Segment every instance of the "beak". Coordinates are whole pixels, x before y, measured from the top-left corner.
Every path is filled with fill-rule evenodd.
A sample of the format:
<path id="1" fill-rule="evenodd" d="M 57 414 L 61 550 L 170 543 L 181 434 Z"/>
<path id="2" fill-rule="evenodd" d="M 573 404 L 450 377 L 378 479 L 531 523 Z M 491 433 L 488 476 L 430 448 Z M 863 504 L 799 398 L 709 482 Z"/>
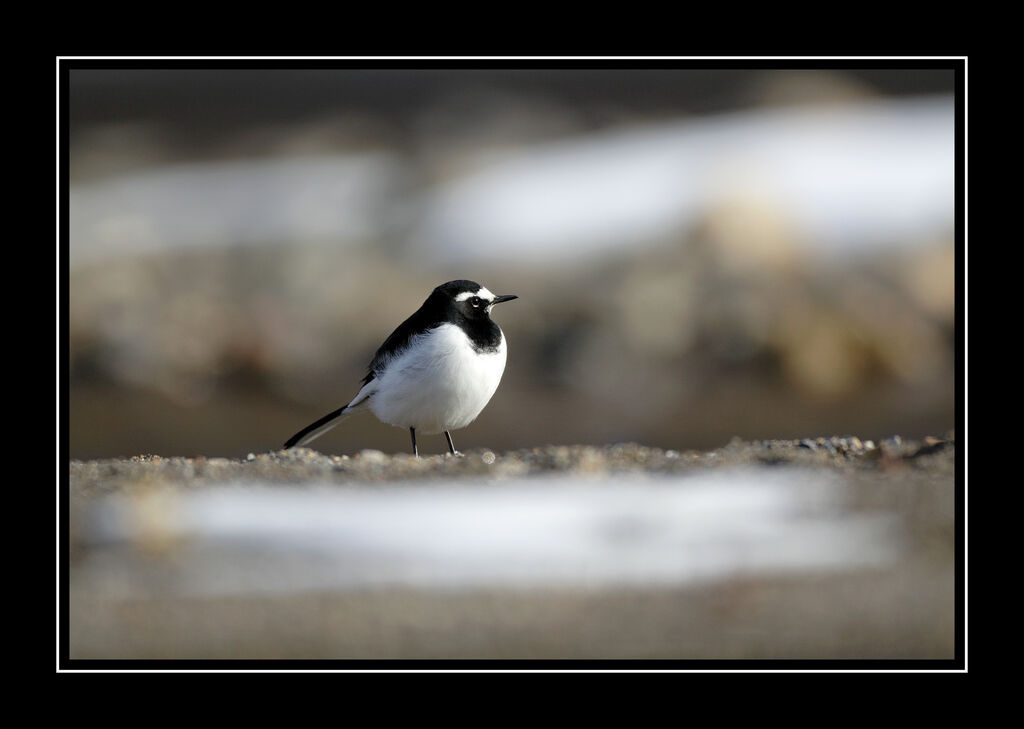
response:
<path id="1" fill-rule="evenodd" d="M 502 295 L 497 297 L 492 301 L 492 305 L 519 298 L 517 295 Z"/>

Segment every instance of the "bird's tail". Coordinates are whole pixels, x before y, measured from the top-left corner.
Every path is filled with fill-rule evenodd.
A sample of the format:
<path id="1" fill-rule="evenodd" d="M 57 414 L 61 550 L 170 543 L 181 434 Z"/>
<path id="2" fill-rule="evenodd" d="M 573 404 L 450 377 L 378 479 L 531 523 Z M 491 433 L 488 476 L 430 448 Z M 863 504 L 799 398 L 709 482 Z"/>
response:
<path id="1" fill-rule="evenodd" d="M 303 446 L 311 442 L 337 425 L 354 411 L 352 405 L 347 405 L 328 414 L 307 426 L 294 435 L 284 444 L 284 448 L 291 448 L 295 446 Z"/>

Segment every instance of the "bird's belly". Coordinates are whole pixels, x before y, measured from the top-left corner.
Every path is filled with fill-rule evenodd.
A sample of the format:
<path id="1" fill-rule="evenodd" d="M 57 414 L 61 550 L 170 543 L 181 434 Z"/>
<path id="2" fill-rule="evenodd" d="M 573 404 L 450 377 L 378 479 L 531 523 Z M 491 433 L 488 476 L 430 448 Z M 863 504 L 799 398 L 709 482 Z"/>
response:
<path id="1" fill-rule="evenodd" d="M 425 334 L 424 347 L 415 348 L 391 362 L 381 377 L 378 389 L 369 399 L 369 407 L 381 421 L 400 427 L 411 427 L 428 434 L 465 427 L 477 417 L 497 389 L 505 366 L 506 352 L 504 338 L 494 352 L 479 353 L 474 350 L 467 336 L 455 325 L 443 325 Z"/>

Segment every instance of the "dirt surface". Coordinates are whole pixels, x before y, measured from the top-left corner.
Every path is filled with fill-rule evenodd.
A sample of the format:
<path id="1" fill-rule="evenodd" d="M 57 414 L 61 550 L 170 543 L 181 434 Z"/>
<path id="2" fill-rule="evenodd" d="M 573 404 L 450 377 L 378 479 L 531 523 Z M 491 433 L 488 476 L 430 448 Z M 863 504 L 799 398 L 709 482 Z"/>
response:
<path id="1" fill-rule="evenodd" d="M 133 488 L 137 483 L 175 483 L 187 487 L 238 480 L 275 483 L 298 483 L 324 480 L 338 484 L 416 479 L 439 480 L 485 476 L 496 479 L 553 472 L 596 475 L 636 471 L 651 473 L 683 473 L 692 469 L 750 465 L 795 465 L 877 473 L 901 473 L 900 467 L 911 466 L 917 471 L 931 472 L 945 462 L 951 469 L 941 474 L 952 478 L 951 457 L 956 451 L 953 434 L 909 442 L 897 436 L 877 442 L 851 437 L 839 437 L 793 440 L 732 441 L 722 448 L 706 451 L 679 451 L 651 448 L 631 443 L 606 446 L 548 446 L 502 453 L 480 448 L 454 457 L 446 454 L 418 457 L 403 453 L 388 455 L 376 450 L 364 450 L 352 456 L 324 454 L 308 447 L 249 455 L 243 459 L 167 457 L 146 454 L 130 458 L 70 462 L 69 472 L 72 497 Z"/>
<path id="2" fill-rule="evenodd" d="M 876 443 L 850 436 L 786 441 L 734 441 L 721 448 L 702 452 L 679 452 L 626 444 L 607 446 L 551 446 L 504 453 L 474 449 L 461 457 L 392 455 L 366 449 L 351 457 L 327 455 L 308 449 L 252 454 L 242 459 L 147 456 L 69 463 L 68 651 L 70 659 L 342 659 L 369 666 L 379 659 L 585 660 L 790 659 L 916 659 L 952 664 L 957 660 L 957 601 L 962 582 L 957 578 L 957 454 L 954 434 L 912 441 L 894 437 Z M 199 597 L 138 588 L 153 572 L 153 564 L 186 559 L 186 553 L 136 554 L 127 558 L 134 568 L 118 579 L 137 582 L 131 590 L 111 589 L 111 579 L 96 570 L 94 556 L 110 546 L 97 543 L 82 515 L 108 497 L 161 489 L 179 491 L 229 484 L 312 484 L 341 489 L 378 489 L 393 483 L 449 484 L 463 480 L 489 483 L 561 473 L 611 478 L 626 474 L 693 474 L 741 466 L 759 473 L 790 466 L 839 475 L 846 488 L 845 508 L 851 512 L 883 510 L 898 517 L 907 543 L 897 563 L 842 572 L 743 577 L 693 585 L 651 587 L 437 590 L 410 587 Z"/>

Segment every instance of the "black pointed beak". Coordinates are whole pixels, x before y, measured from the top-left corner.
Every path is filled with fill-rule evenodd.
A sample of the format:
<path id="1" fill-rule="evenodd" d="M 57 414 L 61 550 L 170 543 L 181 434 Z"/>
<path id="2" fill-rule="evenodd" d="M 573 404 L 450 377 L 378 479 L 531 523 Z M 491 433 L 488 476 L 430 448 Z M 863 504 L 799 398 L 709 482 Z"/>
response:
<path id="1" fill-rule="evenodd" d="M 502 295 L 497 297 L 492 301 L 492 305 L 495 304 L 504 302 L 519 298 L 517 295 Z"/>

